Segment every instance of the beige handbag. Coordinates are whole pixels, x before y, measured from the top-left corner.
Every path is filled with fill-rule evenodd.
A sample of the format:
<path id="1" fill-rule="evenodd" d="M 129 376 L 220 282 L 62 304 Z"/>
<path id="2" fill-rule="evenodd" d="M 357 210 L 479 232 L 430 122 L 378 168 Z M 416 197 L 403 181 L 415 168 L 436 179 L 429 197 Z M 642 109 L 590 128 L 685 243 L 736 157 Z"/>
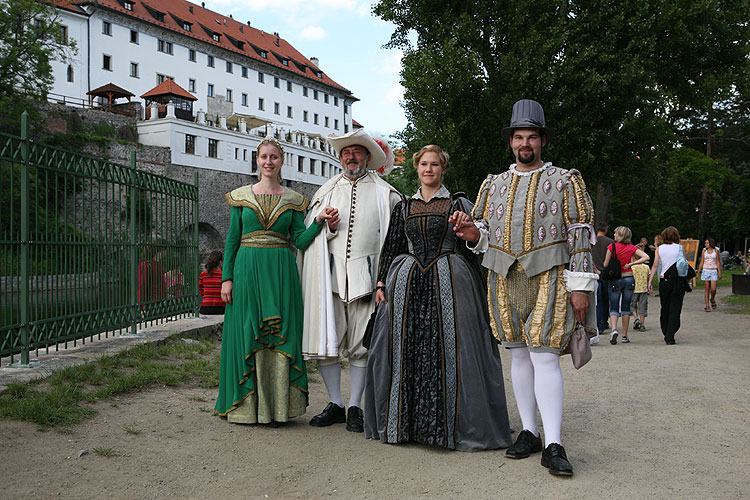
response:
<path id="1" fill-rule="evenodd" d="M 577 323 L 576 327 L 573 332 L 567 346 L 563 351 L 562 354 L 570 354 L 575 368 L 579 369 L 592 359 L 592 354 L 590 344 L 590 338 L 594 337 L 594 335 L 589 335 L 584 327 L 581 323 Z"/>

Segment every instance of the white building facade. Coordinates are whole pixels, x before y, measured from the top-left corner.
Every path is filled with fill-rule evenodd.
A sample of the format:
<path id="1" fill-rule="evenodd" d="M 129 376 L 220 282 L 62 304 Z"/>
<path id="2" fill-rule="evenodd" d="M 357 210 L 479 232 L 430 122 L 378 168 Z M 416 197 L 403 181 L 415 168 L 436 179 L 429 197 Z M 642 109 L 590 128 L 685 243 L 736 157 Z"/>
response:
<path id="1" fill-rule="evenodd" d="M 339 135 L 352 130 L 351 106 L 357 100 L 349 91 L 332 80 L 319 68 L 317 58 L 307 59 L 278 35 L 264 32 L 184 0 L 162 0 L 151 2 L 123 0 L 73 1 L 55 0 L 64 34 L 77 42 L 78 52 L 70 61 L 53 63 L 54 83 L 49 99 L 88 102 L 87 91 L 112 83 L 139 96 L 169 77 L 198 99 L 194 104 L 195 122 L 168 117 L 139 122 L 139 140 L 145 144 L 171 147 L 173 164 L 247 173 L 252 161 L 251 154 L 263 134 L 273 134 L 286 144 L 285 166 L 282 172 L 284 178 L 320 184 L 341 169 L 322 138 L 331 133 Z M 191 148 L 188 137 L 195 137 Z"/>

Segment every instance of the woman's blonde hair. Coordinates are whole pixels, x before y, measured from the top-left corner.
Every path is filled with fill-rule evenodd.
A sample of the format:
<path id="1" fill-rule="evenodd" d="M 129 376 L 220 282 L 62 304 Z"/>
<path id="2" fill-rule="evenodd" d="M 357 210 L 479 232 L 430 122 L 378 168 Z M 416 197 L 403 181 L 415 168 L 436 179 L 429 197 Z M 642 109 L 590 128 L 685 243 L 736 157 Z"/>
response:
<path id="1" fill-rule="evenodd" d="M 436 145 L 426 145 L 413 155 L 413 167 L 416 168 L 421 158 L 425 153 L 430 152 L 436 153 L 439 157 L 440 163 L 444 171 L 450 167 L 449 158 L 450 158 L 449 154 Z"/>
<path id="2" fill-rule="evenodd" d="M 631 244 L 632 233 L 630 229 L 626 226 L 618 226 L 614 231 L 614 235 L 620 237 L 620 242 L 624 244 Z"/>

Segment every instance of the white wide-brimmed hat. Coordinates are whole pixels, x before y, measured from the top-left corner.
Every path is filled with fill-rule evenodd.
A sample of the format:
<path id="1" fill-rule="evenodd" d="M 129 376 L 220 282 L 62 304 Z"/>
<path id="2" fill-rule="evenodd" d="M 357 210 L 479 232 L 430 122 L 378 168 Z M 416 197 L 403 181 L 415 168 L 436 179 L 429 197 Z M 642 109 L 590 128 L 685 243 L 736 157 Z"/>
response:
<path id="1" fill-rule="evenodd" d="M 341 150 L 349 146 L 356 145 L 364 147 L 370 153 L 370 159 L 368 163 L 367 168 L 371 170 L 378 170 L 385 166 L 387 161 L 387 157 L 383 147 L 375 141 L 372 136 L 363 129 L 358 129 L 338 137 L 334 134 L 328 134 L 327 139 L 336 152 L 336 156 L 340 157 Z M 383 141 L 387 149 L 391 150 L 387 142 Z"/>

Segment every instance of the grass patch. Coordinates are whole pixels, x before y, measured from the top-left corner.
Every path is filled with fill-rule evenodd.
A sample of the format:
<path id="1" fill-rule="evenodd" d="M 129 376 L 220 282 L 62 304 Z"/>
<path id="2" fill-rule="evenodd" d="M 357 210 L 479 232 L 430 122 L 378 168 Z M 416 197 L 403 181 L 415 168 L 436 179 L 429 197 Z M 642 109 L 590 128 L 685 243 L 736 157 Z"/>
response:
<path id="1" fill-rule="evenodd" d="M 732 308 L 731 313 L 736 314 L 743 314 L 750 315 L 750 296 L 746 295 L 735 295 L 733 294 L 722 298 L 722 301 L 728 303 Z"/>
<path id="2" fill-rule="evenodd" d="M 117 455 L 117 454 L 113 448 L 108 448 L 96 447 L 92 449 L 92 452 L 97 455 L 105 457 L 112 457 Z"/>
<path id="3" fill-rule="evenodd" d="M 200 402 L 207 402 L 209 401 L 205 398 L 200 396 L 192 396 L 188 398 L 189 401 Z"/>
<path id="4" fill-rule="evenodd" d="M 81 365 L 67 367 L 56 372 L 48 378 L 21 383 L 15 382 L 8 385 L 8 390 L 0 396 L 0 418 L 35 422 L 40 430 L 55 429 L 65 431 L 71 426 L 95 415 L 97 411 L 89 405 L 99 401 L 107 401 L 117 395 L 130 392 L 153 385 L 173 386 L 190 381 L 197 381 L 202 388 L 218 387 L 219 356 L 217 343 L 206 340 L 188 343 L 177 337 L 173 337 L 159 346 L 152 343 L 140 345 L 111 356 L 107 356 Z"/>
<path id="5" fill-rule="evenodd" d="M 142 432 L 141 430 L 130 427 L 125 427 L 124 429 L 126 433 L 133 435 L 138 435 Z"/>

